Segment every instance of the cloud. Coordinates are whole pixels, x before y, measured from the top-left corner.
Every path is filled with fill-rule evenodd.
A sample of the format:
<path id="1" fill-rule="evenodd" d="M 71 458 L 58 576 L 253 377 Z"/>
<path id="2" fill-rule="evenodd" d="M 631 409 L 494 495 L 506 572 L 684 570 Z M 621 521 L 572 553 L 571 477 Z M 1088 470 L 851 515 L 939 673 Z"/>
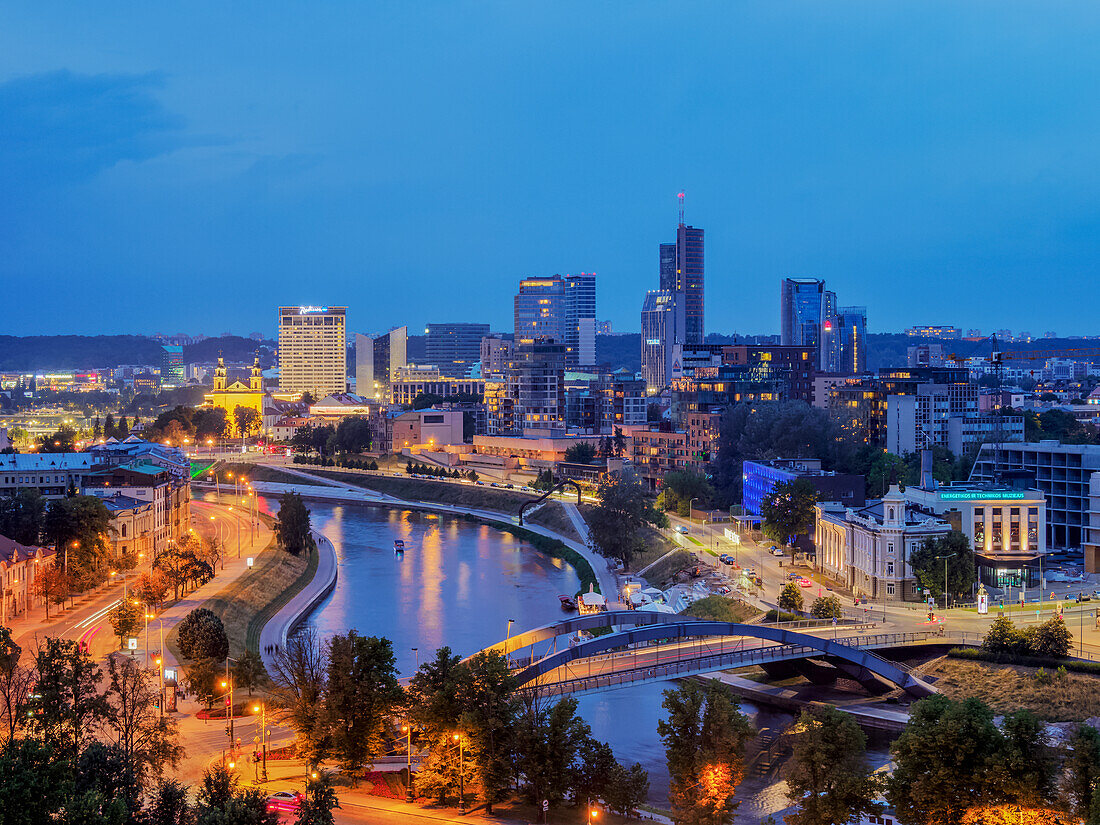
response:
<path id="1" fill-rule="evenodd" d="M 182 120 L 165 108 L 155 95 L 164 84 L 161 74 L 114 74 L 80 75 L 65 70 L 19 77 L 0 84 L 0 182 L 6 190 L 27 192 L 79 183 L 126 161 L 141 162 L 173 151 L 187 142 Z"/>

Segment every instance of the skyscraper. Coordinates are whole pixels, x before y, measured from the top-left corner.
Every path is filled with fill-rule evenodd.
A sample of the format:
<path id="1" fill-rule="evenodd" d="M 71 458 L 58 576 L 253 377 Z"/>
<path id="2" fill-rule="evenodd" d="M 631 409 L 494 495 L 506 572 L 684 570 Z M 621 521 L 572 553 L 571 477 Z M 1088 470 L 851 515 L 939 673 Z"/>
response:
<path id="1" fill-rule="evenodd" d="M 596 294 L 596 277 L 594 273 L 581 273 L 577 275 L 565 275 L 566 300 L 565 338 L 567 362 L 571 366 L 590 366 L 595 364 Z"/>
<path id="2" fill-rule="evenodd" d="M 790 346 L 814 347 L 820 354 L 822 328 L 826 299 L 823 279 L 786 278 L 781 283 L 781 344 Z M 820 369 L 820 356 L 815 363 L 815 369 Z"/>
<path id="3" fill-rule="evenodd" d="M 480 362 L 481 350 L 481 339 L 489 334 L 489 325 L 474 323 L 429 323 L 426 328 L 426 356 L 429 363 L 438 367 L 441 374 L 448 377 L 466 377 L 475 363 Z"/>
<path id="4" fill-rule="evenodd" d="M 649 392 L 656 392 L 668 386 L 674 371 L 674 360 L 677 349 L 677 306 L 674 293 L 667 290 L 647 291 L 641 314 L 641 356 L 642 376 Z"/>
<path id="5" fill-rule="evenodd" d="M 682 323 L 678 327 L 678 343 L 692 344 L 704 342 L 704 230 L 683 224 L 681 215 L 681 221 L 677 228 L 677 239 L 675 244 L 659 244 L 659 289 L 674 294 L 677 314 Z"/>
<path id="6" fill-rule="evenodd" d="M 862 374 L 866 368 L 866 307 L 840 307 L 837 313 L 834 325 L 836 329 L 839 349 L 838 373 L 849 375 Z"/>
<path id="7" fill-rule="evenodd" d="M 389 391 L 394 368 L 407 366 L 407 326 L 402 326 L 375 337 L 359 334 L 355 335 L 356 393 L 364 397 L 381 400 L 389 398 Z"/>
<path id="8" fill-rule="evenodd" d="M 514 300 L 514 332 L 516 345 L 544 338 L 565 344 L 566 363 L 570 366 L 595 364 L 595 323 L 596 301 L 595 274 L 583 273 L 577 275 L 523 278 Z"/>
<path id="9" fill-rule="evenodd" d="M 299 394 L 309 392 L 319 400 L 327 395 L 345 393 L 347 388 L 346 307 L 295 306 L 279 308 L 279 350 L 280 390 L 285 393 Z"/>

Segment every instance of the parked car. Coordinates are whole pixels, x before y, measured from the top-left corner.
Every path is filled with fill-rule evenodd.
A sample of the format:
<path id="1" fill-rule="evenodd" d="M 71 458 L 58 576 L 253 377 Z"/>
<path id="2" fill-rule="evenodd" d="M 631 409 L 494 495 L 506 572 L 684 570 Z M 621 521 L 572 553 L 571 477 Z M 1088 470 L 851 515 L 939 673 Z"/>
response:
<path id="1" fill-rule="evenodd" d="M 804 588 L 808 588 L 812 586 L 813 582 L 809 579 L 802 577 L 797 582 L 800 587 Z"/>
<path id="2" fill-rule="evenodd" d="M 279 791 L 267 797 L 267 812 L 279 812 L 298 813 L 302 798 L 302 793 L 294 791 Z"/>
<path id="3" fill-rule="evenodd" d="M 728 554 L 722 554 L 719 558 L 722 563 L 729 565 L 735 564 L 735 559 Z"/>
<path id="4" fill-rule="evenodd" d="M 769 552 L 774 556 L 781 557 L 785 556 L 787 554 L 783 551 L 775 547 L 772 547 Z"/>

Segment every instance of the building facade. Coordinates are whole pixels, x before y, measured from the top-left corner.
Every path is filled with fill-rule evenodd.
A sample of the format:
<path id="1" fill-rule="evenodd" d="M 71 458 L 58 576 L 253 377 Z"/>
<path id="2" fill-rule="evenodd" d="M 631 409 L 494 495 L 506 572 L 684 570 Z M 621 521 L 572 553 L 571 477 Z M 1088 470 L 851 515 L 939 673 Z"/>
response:
<path id="1" fill-rule="evenodd" d="M 406 326 L 395 328 L 384 334 L 373 337 L 357 333 L 355 337 L 356 385 L 356 394 L 377 400 L 384 400 L 389 398 L 392 379 L 396 369 L 407 365 L 407 350 L 408 332 Z"/>
<path id="2" fill-rule="evenodd" d="M 897 486 L 893 485 L 883 499 L 869 502 L 857 509 L 830 502 L 818 504 L 815 508 L 815 530 L 816 566 L 831 577 L 841 582 L 856 596 L 875 602 L 918 600 L 921 596 L 910 562 L 911 555 L 928 540 L 946 536 L 953 528 L 947 522 L 921 512 L 909 505 Z"/>
<path id="3" fill-rule="evenodd" d="M 444 377 L 461 378 L 468 377 L 472 368 L 480 361 L 481 340 L 489 334 L 489 325 L 477 323 L 429 323 L 426 328 L 426 356 L 429 363 L 436 366 Z"/>
<path id="4" fill-rule="evenodd" d="M 11 619 L 22 615 L 33 606 L 44 603 L 43 598 L 36 593 L 38 579 L 48 563 L 52 563 L 55 551 L 51 548 L 24 545 L 0 535 L 0 626 L 7 626 Z"/>
<path id="5" fill-rule="evenodd" d="M 406 411 L 393 418 L 390 423 L 391 437 L 391 453 L 400 454 L 406 450 L 415 453 L 421 450 L 434 450 L 450 445 L 458 445 L 463 443 L 463 413 L 459 411 L 432 409 Z"/>
<path id="6" fill-rule="evenodd" d="M 676 356 L 679 333 L 683 321 L 677 317 L 679 312 L 674 293 L 667 290 L 647 292 L 641 314 L 641 365 L 642 377 L 650 393 L 658 392 L 669 385 L 675 373 L 679 371 Z"/>
<path id="7" fill-rule="evenodd" d="M 1010 471 L 1023 471 L 1034 477 L 1034 486 L 1043 492 L 1046 502 L 1046 542 L 1048 547 L 1062 549 L 1084 548 L 1086 568 L 1089 572 L 1100 572 L 1096 568 L 1100 534 L 1093 528 L 1091 514 L 1100 513 L 1100 496 L 1093 493 L 1100 477 L 1100 446 L 1063 444 L 1053 439 L 1036 442 L 1003 444 L 998 452 L 993 444 L 982 445 L 969 478 L 971 482 L 991 483 Z"/>
<path id="8" fill-rule="evenodd" d="M 860 475 L 838 473 L 822 470 L 820 459 L 776 459 L 765 461 L 743 461 L 742 490 L 742 508 L 747 515 L 761 516 L 762 503 L 773 491 L 777 484 L 802 479 L 808 480 L 813 486 L 820 502 L 834 502 L 850 508 L 859 508 L 865 505 L 865 478 Z"/>
<path id="9" fill-rule="evenodd" d="M 347 390 L 346 307 L 297 306 L 279 308 L 279 363 L 281 392 L 296 395 L 308 392 L 317 398 Z"/>
<path id="10" fill-rule="evenodd" d="M 235 416 L 236 407 L 241 407 L 254 410 L 257 414 L 258 421 L 262 422 L 264 414 L 264 405 L 267 397 L 263 387 L 263 379 L 258 355 L 253 363 L 248 385 L 238 380 L 228 384 L 227 371 L 223 359 L 220 355 L 214 372 L 212 392 L 205 395 L 206 404 L 212 408 L 225 410 L 228 424 L 232 435 L 241 436 Z"/>

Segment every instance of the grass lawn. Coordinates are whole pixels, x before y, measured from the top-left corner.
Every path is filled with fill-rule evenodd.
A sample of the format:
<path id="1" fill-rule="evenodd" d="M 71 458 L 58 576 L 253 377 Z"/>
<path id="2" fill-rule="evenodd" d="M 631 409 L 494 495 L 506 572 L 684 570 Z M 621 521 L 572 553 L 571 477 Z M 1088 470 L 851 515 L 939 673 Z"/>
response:
<path id="1" fill-rule="evenodd" d="M 759 615 L 761 611 L 735 598 L 717 595 L 712 595 L 693 603 L 684 611 L 684 615 L 709 620 L 740 623 Z"/>
<path id="2" fill-rule="evenodd" d="M 259 633 L 265 621 L 272 616 L 311 580 L 317 568 L 318 553 L 296 557 L 275 547 L 273 539 L 266 549 L 255 556 L 256 561 L 252 570 L 208 599 L 202 606 L 212 611 L 222 619 L 230 644 L 230 657 L 237 658 L 246 647 L 258 651 Z M 178 657 L 177 629 L 173 628 L 166 642 Z"/>
<path id="3" fill-rule="evenodd" d="M 655 564 L 642 576 L 651 586 L 661 587 L 679 571 L 692 566 L 696 563 L 695 559 L 688 551 L 680 549 L 671 555 Z"/>
<path id="4" fill-rule="evenodd" d="M 552 530 L 569 539 L 583 544 L 585 540 L 580 535 L 560 502 L 553 500 L 548 500 L 535 513 L 525 520 Z"/>
<path id="5" fill-rule="evenodd" d="M 450 504 L 465 507 L 491 510 L 515 516 L 523 504 L 538 496 L 520 491 L 467 484 L 429 481 L 402 477 L 342 472 L 303 465 L 297 469 L 324 477 L 409 500 Z"/>
<path id="6" fill-rule="evenodd" d="M 950 699 L 979 698 L 999 714 L 1022 709 L 1030 710 L 1042 720 L 1052 722 L 1076 721 L 1100 715 L 1100 678 L 1071 672 L 1060 676 L 1057 672 L 1046 669 L 942 658 L 917 668 L 917 673 L 936 677 L 935 686 Z"/>

